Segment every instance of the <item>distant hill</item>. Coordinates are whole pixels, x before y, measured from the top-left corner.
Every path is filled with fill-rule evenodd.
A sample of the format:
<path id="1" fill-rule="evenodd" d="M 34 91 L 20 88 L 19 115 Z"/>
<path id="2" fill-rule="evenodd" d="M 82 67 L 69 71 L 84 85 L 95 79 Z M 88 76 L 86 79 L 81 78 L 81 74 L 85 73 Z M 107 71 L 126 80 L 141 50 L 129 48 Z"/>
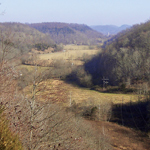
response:
<path id="1" fill-rule="evenodd" d="M 41 32 L 48 34 L 56 43 L 73 44 L 94 44 L 96 43 L 103 38 L 103 35 L 100 33 L 94 30 L 86 25 L 82 24 L 73 24 L 63 23 L 52 22 L 48 23 L 39 23 L 29 24 L 29 26 L 34 28 L 40 31 Z"/>
<path id="2" fill-rule="evenodd" d="M 90 26 L 91 28 L 99 32 L 104 34 L 105 35 L 109 35 L 107 34 L 114 35 L 122 31 L 123 30 L 125 30 L 131 27 L 130 25 L 123 25 L 119 27 L 114 25 L 99 25 L 95 26 Z"/>

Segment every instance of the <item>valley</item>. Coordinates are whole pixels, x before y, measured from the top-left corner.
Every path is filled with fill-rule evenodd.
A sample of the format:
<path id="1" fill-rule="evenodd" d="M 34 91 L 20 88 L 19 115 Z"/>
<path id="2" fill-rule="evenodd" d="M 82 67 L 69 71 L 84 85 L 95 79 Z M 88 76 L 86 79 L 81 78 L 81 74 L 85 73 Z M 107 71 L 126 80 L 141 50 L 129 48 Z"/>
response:
<path id="1" fill-rule="evenodd" d="M 150 31 L 150 21 L 144 24 L 138 25 L 109 38 L 93 30 L 89 27 L 84 25 L 61 23 L 22 24 L 18 23 L 1 23 L 0 28 L 2 32 L 0 37 L 0 90 L 0 113 L 1 117 L 0 124 L 2 128 L 0 136 L 3 136 L 3 140 L 0 144 L 0 148 L 5 148 L 10 147 L 14 150 L 19 149 L 32 150 L 36 149 L 40 150 L 63 150 L 67 149 L 106 150 L 114 149 L 115 150 L 148 150 L 150 145 L 150 131 L 149 127 L 150 123 L 150 99 L 149 95 L 150 73 L 149 68 L 150 64 L 149 60 L 150 56 L 149 46 L 150 47 L 149 35 Z M 4 134 L 6 129 L 9 134 Z M 10 138 L 12 133 L 14 139 Z M 3 126 L 6 122 L 7 127 Z"/>

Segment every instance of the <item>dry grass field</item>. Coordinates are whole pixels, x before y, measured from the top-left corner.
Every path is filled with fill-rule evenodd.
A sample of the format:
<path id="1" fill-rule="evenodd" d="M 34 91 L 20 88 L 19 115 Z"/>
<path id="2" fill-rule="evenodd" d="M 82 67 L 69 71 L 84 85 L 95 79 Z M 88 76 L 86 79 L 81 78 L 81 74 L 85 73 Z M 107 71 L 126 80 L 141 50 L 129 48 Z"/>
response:
<path id="1" fill-rule="evenodd" d="M 80 103 L 97 105 L 103 103 L 111 102 L 115 104 L 125 103 L 130 102 L 131 99 L 133 103 L 134 102 L 138 100 L 138 97 L 134 95 L 126 94 L 117 94 L 103 93 L 85 88 L 78 87 L 60 80 L 55 80 L 51 79 L 41 83 L 39 87 L 36 89 L 42 89 L 42 87 L 46 87 L 37 94 L 37 98 L 39 94 L 40 95 L 39 100 L 40 100 L 44 101 L 45 99 L 48 100 L 48 99 L 54 101 L 54 102 L 63 103 L 65 107 L 70 105 L 70 100 L 71 102 Z M 29 88 L 25 89 L 26 91 L 30 91 L 32 90 L 28 87 Z"/>
<path id="2" fill-rule="evenodd" d="M 50 53 L 44 54 L 40 54 L 38 55 L 41 60 L 46 60 L 50 61 L 58 59 L 57 60 L 63 59 L 64 60 L 70 61 L 75 64 L 78 65 L 82 65 L 83 63 L 83 59 L 89 58 L 88 59 L 101 52 L 101 50 L 97 50 L 94 46 L 93 49 L 90 49 L 89 46 L 79 45 L 81 46 L 77 45 L 66 45 L 65 47 L 64 45 L 64 50 L 62 52 Z"/>
<path id="3" fill-rule="evenodd" d="M 89 50 L 89 46 L 87 45 L 77 45 L 72 44 L 68 45 L 65 45 L 64 48 L 66 50 Z M 96 46 L 92 46 L 93 49 L 96 49 Z"/>
<path id="4" fill-rule="evenodd" d="M 39 54 L 39 58 L 44 60 L 53 59 L 80 59 L 83 57 L 81 56 L 88 55 L 95 55 L 100 51 L 98 50 L 66 50 L 66 51 L 54 53 L 43 54 Z"/>

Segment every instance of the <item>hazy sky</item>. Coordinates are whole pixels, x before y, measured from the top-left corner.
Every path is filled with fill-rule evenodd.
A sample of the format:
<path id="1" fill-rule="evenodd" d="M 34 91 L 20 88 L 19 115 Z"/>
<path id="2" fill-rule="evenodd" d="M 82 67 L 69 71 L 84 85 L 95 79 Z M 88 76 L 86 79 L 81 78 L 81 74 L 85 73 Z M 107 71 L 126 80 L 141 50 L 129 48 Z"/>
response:
<path id="1" fill-rule="evenodd" d="M 0 0 L 1 4 L 0 9 L 2 13 L 5 9 L 5 15 L 1 15 L 0 18 L 0 22 L 21 22 L 25 23 L 26 22 L 30 23 L 45 22 L 58 22 L 75 23 L 91 25 L 110 25 L 110 24 L 119 26 L 124 24 L 128 24 L 131 25 L 139 23 L 144 22 L 150 19 L 150 0 Z"/>

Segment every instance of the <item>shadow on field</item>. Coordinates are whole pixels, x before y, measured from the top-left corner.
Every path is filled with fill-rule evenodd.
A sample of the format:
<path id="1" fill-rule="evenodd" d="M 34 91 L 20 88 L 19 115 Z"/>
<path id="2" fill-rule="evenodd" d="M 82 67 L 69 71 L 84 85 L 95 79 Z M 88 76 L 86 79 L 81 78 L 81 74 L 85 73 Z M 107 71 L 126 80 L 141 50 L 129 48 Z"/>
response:
<path id="1" fill-rule="evenodd" d="M 138 130 L 145 132 L 147 132 L 149 127 L 148 122 L 148 110 L 149 102 L 147 101 L 143 101 L 145 102 L 132 102 L 124 104 L 118 104 L 113 106 L 112 113 L 112 117 L 110 121 L 110 122 L 114 122 L 124 126 Z"/>

